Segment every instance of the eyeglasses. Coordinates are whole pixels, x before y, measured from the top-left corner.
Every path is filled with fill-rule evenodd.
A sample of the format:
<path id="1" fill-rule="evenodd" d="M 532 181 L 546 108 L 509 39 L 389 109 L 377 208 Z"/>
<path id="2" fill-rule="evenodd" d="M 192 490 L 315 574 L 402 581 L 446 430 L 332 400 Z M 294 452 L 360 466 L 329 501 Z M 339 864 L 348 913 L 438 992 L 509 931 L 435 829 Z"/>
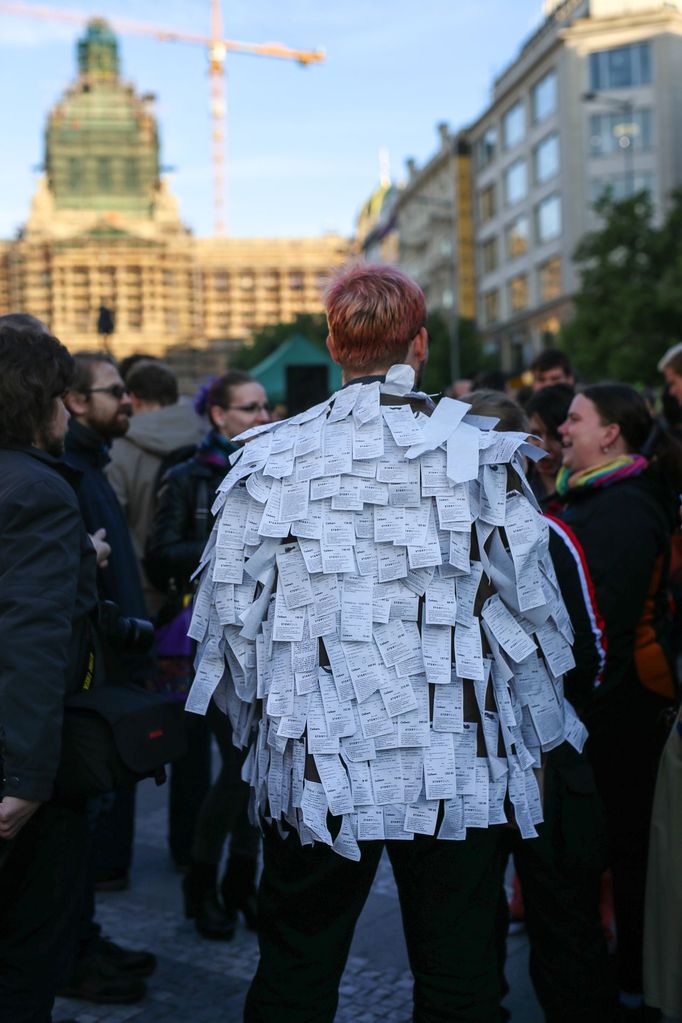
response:
<path id="1" fill-rule="evenodd" d="M 85 394 L 100 393 L 105 393 L 117 400 L 121 400 L 126 395 L 130 393 L 124 385 L 115 384 L 107 387 L 91 388 L 86 389 Z"/>
<path id="2" fill-rule="evenodd" d="M 253 402 L 246 405 L 238 406 L 227 406 L 225 410 L 234 410 L 252 414 L 261 411 L 268 413 L 271 411 L 271 406 L 269 402 L 261 403 Z"/>

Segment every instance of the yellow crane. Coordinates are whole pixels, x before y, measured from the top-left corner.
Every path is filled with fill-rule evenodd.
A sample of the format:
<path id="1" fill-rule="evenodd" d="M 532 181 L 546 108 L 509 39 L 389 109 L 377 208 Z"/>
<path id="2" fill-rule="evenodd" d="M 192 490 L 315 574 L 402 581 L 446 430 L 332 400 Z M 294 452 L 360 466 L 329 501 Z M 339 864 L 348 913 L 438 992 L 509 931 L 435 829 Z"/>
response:
<path id="1" fill-rule="evenodd" d="M 212 136 L 214 231 L 219 236 L 225 234 L 225 147 L 227 116 L 225 77 L 225 61 L 228 52 L 294 61 L 303 66 L 324 62 L 326 56 L 322 50 L 298 50 L 279 43 L 247 43 L 224 38 L 220 0 L 210 0 L 210 35 L 175 30 L 152 24 L 128 19 L 105 18 L 119 33 L 151 36 L 161 41 L 182 42 L 203 46 L 207 51 L 209 66 L 211 132 Z M 7 2 L 0 0 L 0 13 L 22 15 L 44 20 L 56 20 L 69 23 L 86 24 L 93 16 L 78 11 L 20 2 Z"/>

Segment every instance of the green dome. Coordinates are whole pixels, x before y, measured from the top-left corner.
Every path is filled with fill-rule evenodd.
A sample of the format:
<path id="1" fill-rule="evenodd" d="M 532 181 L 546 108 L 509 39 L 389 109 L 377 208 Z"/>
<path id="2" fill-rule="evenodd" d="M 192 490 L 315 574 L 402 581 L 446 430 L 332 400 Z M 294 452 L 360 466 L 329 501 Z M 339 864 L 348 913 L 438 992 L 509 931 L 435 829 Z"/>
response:
<path id="1" fill-rule="evenodd" d="M 138 217 L 150 216 L 159 178 L 159 150 L 156 122 L 144 98 L 137 95 L 132 86 L 119 79 L 118 42 L 109 25 L 102 18 L 89 22 L 85 35 L 77 44 L 79 75 L 50 113 L 45 136 L 45 163 L 49 187 L 54 197 L 56 207 L 62 209 L 81 209 L 123 213 Z"/>

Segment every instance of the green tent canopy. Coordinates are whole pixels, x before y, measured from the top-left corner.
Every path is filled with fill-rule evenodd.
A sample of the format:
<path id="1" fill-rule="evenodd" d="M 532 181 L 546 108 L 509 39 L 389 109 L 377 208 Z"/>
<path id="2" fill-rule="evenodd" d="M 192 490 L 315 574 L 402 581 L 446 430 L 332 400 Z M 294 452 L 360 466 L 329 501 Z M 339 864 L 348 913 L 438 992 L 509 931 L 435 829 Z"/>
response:
<path id="1" fill-rule="evenodd" d="M 341 369 L 332 360 L 329 354 L 301 335 L 294 335 L 261 362 L 249 370 L 250 374 L 262 384 L 271 403 L 286 405 L 290 415 L 322 400 L 341 386 Z"/>

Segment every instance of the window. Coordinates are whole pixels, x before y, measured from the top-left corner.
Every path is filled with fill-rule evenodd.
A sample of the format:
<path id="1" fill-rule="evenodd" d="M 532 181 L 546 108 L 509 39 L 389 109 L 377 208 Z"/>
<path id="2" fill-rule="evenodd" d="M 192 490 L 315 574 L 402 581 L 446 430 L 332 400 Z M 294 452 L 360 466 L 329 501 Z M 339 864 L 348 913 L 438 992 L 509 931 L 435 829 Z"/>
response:
<path id="1" fill-rule="evenodd" d="M 590 54 L 590 87 L 592 91 L 627 88 L 651 83 L 651 66 L 650 43 L 643 42 Z"/>
<path id="2" fill-rule="evenodd" d="M 559 257 L 555 256 L 550 259 L 538 268 L 538 273 L 539 293 L 541 301 L 551 301 L 561 296 L 561 261 Z"/>
<path id="3" fill-rule="evenodd" d="M 502 119 L 502 130 L 503 144 L 505 149 L 510 149 L 521 141 L 524 135 L 525 129 L 525 118 L 523 104 L 519 101 L 512 106 L 504 115 Z"/>
<path id="4" fill-rule="evenodd" d="M 485 223 L 491 219 L 496 215 L 497 210 L 496 193 L 495 184 L 491 184 L 479 192 L 479 216 L 481 223 Z"/>
<path id="5" fill-rule="evenodd" d="M 98 157 L 96 161 L 96 168 L 97 186 L 101 189 L 109 189 L 111 186 L 111 160 L 107 157 Z"/>
<path id="6" fill-rule="evenodd" d="M 530 237 L 530 225 L 528 216 L 523 215 L 518 217 L 507 226 L 506 233 L 506 250 L 508 259 L 513 259 L 523 254 L 528 250 Z"/>
<path id="7" fill-rule="evenodd" d="M 556 72 L 552 70 L 536 83 L 531 92 L 531 106 L 533 123 L 539 123 L 554 113 L 557 107 L 557 79 Z"/>
<path id="8" fill-rule="evenodd" d="M 132 158 L 127 158 L 124 162 L 124 181 L 126 189 L 136 189 L 139 183 L 138 170 L 138 163 L 136 159 Z"/>
<path id="9" fill-rule="evenodd" d="M 68 185 L 69 189 L 76 190 L 81 187 L 82 179 L 82 170 L 81 159 L 74 157 L 70 157 L 68 160 Z"/>
<path id="10" fill-rule="evenodd" d="M 485 326 L 496 322 L 499 318 L 499 292 L 496 288 L 487 292 L 482 295 L 482 305 L 483 319 Z"/>
<path id="11" fill-rule="evenodd" d="M 535 229 L 538 242 L 542 243 L 557 237 L 561 232 L 561 207 L 559 195 L 552 194 L 535 207 Z"/>
<path id="12" fill-rule="evenodd" d="M 302 271 L 290 271 L 288 280 L 290 289 L 296 291 L 302 291 L 304 287 L 304 276 Z"/>
<path id="13" fill-rule="evenodd" d="M 498 244 L 497 237 L 495 236 L 481 243 L 480 252 L 481 273 L 488 273 L 496 269 L 498 262 Z"/>
<path id="14" fill-rule="evenodd" d="M 507 284 L 510 312 L 517 312 L 526 309 L 529 303 L 528 282 L 528 278 L 526 274 L 520 274 L 510 279 Z"/>
<path id="15" fill-rule="evenodd" d="M 477 143 L 476 148 L 476 161 L 478 169 L 482 169 L 492 162 L 495 156 L 497 147 L 497 130 L 493 127 L 488 127 L 484 132 L 482 136 Z"/>
<path id="16" fill-rule="evenodd" d="M 651 193 L 655 190 L 655 175 L 651 172 L 636 172 L 631 174 L 623 172 L 615 174 L 593 178 L 590 183 L 591 202 L 596 202 L 606 191 L 610 189 L 615 200 L 622 200 L 637 192 L 644 191 Z"/>
<path id="17" fill-rule="evenodd" d="M 612 154 L 628 148 L 631 143 L 636 151 L 649 151 L 653 145 L 653 121 L 651 109 L 644 108 L 636 111 L 613 111 L 591 115 L 589 124 L 590 136 L 590 156 L 595 157 Z"/>
<path id="18" fill-rule="evenodd" d="M 528 184 L 527 165 L 525 159 L 521 159 L 516 161 L 507 168 L 504 173 L 504 190 L 505 202 L 507 206 L 512 206 L 527 196 Z"/>
<path id="19" fill-rule="evenodd" d="M 246 291 L 253 290 L 255 286 L 255 279 L 253 273 L 249 271 L 245 271 L 240 274 L 239 283 L 241 289 Z"/>
<path id="20" fill-rule="evenodd" d="M 536 147 L 533 154 L 534 172 L 534 179 L 537 184 L 542 184 L 556 175 L 559 170 L 559 143 L 557 134 L 553 133 L 545 137 Z"/>
<path id="21" fill-rule="evenodd" d="M 216 271 L 213 275 L 213 284 L 216 291 L 224 292 L 229 290 L 229 274 L 224 271 Z"/>

